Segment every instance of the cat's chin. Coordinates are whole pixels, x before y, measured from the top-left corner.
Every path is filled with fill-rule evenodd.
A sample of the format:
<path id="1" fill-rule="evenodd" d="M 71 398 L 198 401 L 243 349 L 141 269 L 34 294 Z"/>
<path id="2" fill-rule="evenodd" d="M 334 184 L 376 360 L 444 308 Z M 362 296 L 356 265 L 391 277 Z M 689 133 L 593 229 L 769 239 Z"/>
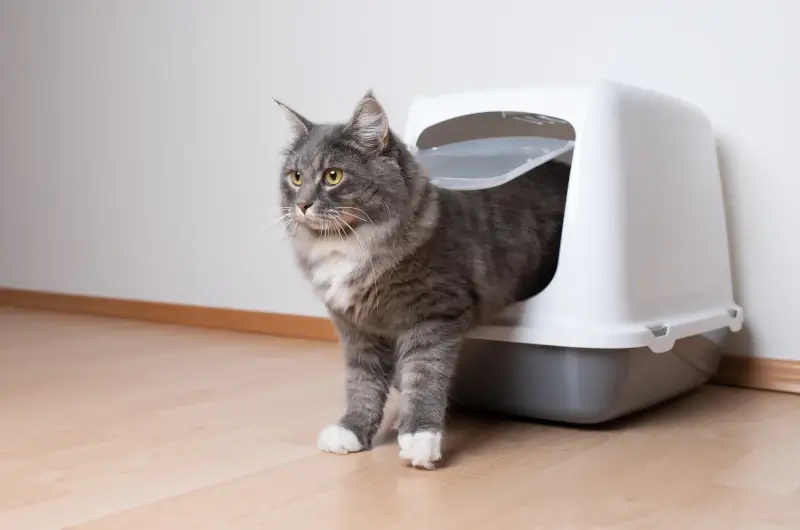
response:
<path id="1" fill-rule="evenodd" d="M 323 219 L 315 218 L 310 218 L 306 217 L 306 218 L 297 219 L 299 226 L 311 232 L 317 232 L 321 233 L 327 230 L 331 230 L 331 223 Z"/>
<path id="2" fill-rule="evenodd" d="M 322 221 L 316 221 L 306 220 L 299 223 L 299 227 L 303 229 L 308 234 L 316 238 L 320 238 L 328 235 L 337 233 L 334 223 Z"/>
<path id="3" fill-rule="evenodd" d="M 319 218 L 307 218 L 299 222 L 300 226 L 301 226 L 311 233 L 320 237 L 339 234 L 346 235 L 358 225 L 352 221 L 347 222 L 347 225 L 332 220 Z"/>

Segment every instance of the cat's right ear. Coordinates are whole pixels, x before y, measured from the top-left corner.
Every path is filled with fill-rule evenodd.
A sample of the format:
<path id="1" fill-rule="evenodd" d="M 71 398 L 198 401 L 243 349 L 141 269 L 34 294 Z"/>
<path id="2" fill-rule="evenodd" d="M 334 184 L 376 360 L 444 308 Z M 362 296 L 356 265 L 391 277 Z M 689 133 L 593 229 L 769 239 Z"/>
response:
<path id="1" fill-rule="evenodd" d="M 369 90 L 362 98 L 359 102 L 348 126 L 348 130 L 352 132 L 358 140 L 366 146 L 372 148 L 382 151 L 386 147 L 389 137 L 389 125 L 388 118 L 383 108 L 371 90 Z"/>
<path id="2" fill-rule="evenodd" d="M 282 109 L 288 120 L 295 136 L 302 136 L 307 135 L 314 126 L 314 124 L 300 114 L 278 100 L 273 98 L 276 104 Z"/>

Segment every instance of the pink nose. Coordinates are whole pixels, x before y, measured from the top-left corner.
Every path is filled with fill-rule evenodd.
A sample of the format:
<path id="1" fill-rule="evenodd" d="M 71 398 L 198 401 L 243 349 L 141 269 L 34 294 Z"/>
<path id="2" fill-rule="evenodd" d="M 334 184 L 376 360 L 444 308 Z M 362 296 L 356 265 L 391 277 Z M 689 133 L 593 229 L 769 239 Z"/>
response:
<path id="1" fill-rule="evenodd" d="M 297 203 L 297 207 L 300 209 L 303 214 L 305 214 L 307 210 L 312 204 L 312 202 L 301 201 Z"/>

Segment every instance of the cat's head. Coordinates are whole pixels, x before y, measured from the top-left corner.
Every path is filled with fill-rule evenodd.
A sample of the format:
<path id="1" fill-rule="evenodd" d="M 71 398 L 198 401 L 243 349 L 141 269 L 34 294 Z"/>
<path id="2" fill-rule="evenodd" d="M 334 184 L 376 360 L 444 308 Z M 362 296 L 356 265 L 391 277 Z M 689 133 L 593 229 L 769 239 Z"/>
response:
<path id="1" fill-rule="evenodd" d="M 320 234 L 347 235 L 358 229 L 385 226 L 392 222 L 392 217 L 402 213 L 410 201 L 412 192 L 406 165 L 413 163 L 408 153 L 392 132 L 384 109 L 372 93 L 368 92 L 358 103 L 349 121 L 335 124 L 316 124 L 282 103 L 277 101 L 289 120 L 294 136 L 285 153 L 280 179 L 281 204 L 283 213 L 309 231 Z"/>

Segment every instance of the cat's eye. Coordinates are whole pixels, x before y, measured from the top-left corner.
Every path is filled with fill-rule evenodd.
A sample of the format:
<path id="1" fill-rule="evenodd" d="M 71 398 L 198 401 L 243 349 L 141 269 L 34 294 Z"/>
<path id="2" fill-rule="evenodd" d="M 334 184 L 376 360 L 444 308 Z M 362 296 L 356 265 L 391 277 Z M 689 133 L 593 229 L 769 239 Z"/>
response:
<path id="1" fill-rule="evenodd" d="M 343 171 L 338 168 L 330 168 L 325 170 L 324 178 L 326 183 L 331 186 L 334 186 L 340 183 L 343 177 Z"/>
<path id="2" fill-rule="evenodd" d="M 290 183 L 296 186 L 300 186 L 302 182 L 302 180 L 301 176 L 299 172 L 295 170 L 293 170 L 289 172 L 288 176 Z"/>

